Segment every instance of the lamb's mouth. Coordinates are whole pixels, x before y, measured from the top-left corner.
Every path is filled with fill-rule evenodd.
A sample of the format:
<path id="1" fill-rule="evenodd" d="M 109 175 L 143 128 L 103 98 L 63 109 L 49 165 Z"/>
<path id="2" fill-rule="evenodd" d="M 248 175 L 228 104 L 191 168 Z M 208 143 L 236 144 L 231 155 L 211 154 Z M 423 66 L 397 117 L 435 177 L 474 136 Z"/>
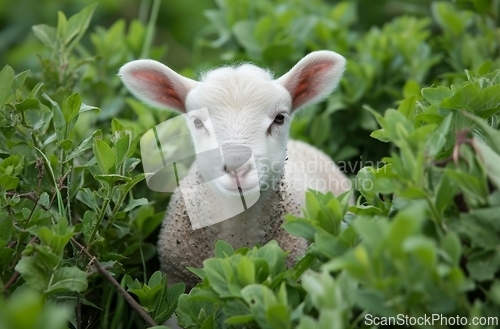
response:
<path id="1" fill-rule="evenodd" d="M 226 182 L 219 184 L 220 189 L 230 195 L 233 194 L 238 195 L 241 193 L 249 192 L 254 190 L 256 189 L 260 189 L 260 185 L 258 181 L 250 183 L 245 181 L 241 182 L 236 177 L 235 181 L 234 181 L 229 184 Z"/>

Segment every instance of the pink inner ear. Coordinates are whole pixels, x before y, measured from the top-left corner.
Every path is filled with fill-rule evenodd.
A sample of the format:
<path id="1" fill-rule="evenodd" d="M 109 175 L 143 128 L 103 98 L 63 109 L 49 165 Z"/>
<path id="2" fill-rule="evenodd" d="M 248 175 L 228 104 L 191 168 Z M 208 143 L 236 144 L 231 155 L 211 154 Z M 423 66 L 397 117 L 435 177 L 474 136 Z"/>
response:
<path id="1" fill-rule="evenodd" d="M 149 93 L 152 97 L 154 102 L 178 109 L 184 109 L 184 99 L 179 94 L 177 90 L 170 79 L 158 72 L 150 71 L 137 71 L 132 73 L 133 77 L 143 82 L 145 86 L 147 86 Z"/>
<path id="2" fill-rule="evenodd" d="M 322 62 L 313 63 L 308 65 L 301 70 L 294 86 L 292 96 L 292 104 L 293 108 L 298 108 L 321 93 L 321 87 L 324 82 L 325 77 L 323 73 L 331 69 L 335 63 L 331 61 L 320 61 Z"/>

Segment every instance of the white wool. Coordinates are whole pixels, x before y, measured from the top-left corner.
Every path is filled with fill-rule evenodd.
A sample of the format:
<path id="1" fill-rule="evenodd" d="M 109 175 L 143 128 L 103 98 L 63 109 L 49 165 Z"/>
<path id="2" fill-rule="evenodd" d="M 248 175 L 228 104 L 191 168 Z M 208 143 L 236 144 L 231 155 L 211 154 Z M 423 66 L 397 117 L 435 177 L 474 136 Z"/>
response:
<path id="1" fill-rule="evenodd" d="M 190 119 L 204 124 L 190 127 L 195 149 L 206 149 L 210 134 L 214 134 L 219 145 L 237 144 L 250 148 L 256 161 L 254 166 L 246 166 L 242 172 L 240 167 L 230 175 L 227 168 L 231 163 L 212 169 L 219 172 L 222 177 L 214 186 L 225 194 L 235 183 L 233 174 L 241 178 L 241 183 L 260 187 L 261 193 L 258 202 L 242 213 L 220 223 L 192 231 L 185 202 L 179 188 L 172 196 L 161 231 L 158 244 L 161 265 L 170 282 L 183 281 L 193 286 L 196 278 L 185 268 L 189 266 L 200 267 L 204 259 L 213 255 L 214 244 L 218 240 L 225 240 L 235 247 L 261 245 L 273 239 L 277 240 L 281 247 L 291 252 L 290 262 L 303 253 L 307 245 L 303 240 L 290 236 L 280 228 L 285 214 L 290 213 L 300 216 L 300 210 L 304 205 L 304 196 L 306 189 L 311 188 L 324 192 L 331 191 L 338 194 L 351 188 L 348 180 L 324 153 L 307 144 L 288 140 L 288 134 L 291 118 L 297 110 L 320 100 L 330 94 L 337 85 L 345 67 L 344 57 L 329 51 L 317 51 L 306 56 L 286 74 L 275 80 L 270 72 L 250 64 L 218 68 L 204 74 L 198 82 L 181 76 L 162 64 L 149 60 L 141 60 L 128 63 L 120 71 L 121 78 L 132 93 L 144 101 L 159 107 L 169 108 L 193 115 Z M 201 190 L 193 190 L 188 201 L 203 205 L 193 211 L 199 211 L 199 216 L 210 213 L 207 208 L 220 205 L 204 205 Z M 204 181 L 194 164 L 189 173 L 181 182 L 181 188 L 199 184 Z M 193 111 L 202 108 L 207 108 L 213 129 L 206 129 L 207 117 L 196 118 Z M 308 172 L 304 165 L 312 162 L 324 169 Z M 248 173 L 257 171 L 259 180 L 250 180 Z M 319 182 L 327 182 L 320 186 Z"/>

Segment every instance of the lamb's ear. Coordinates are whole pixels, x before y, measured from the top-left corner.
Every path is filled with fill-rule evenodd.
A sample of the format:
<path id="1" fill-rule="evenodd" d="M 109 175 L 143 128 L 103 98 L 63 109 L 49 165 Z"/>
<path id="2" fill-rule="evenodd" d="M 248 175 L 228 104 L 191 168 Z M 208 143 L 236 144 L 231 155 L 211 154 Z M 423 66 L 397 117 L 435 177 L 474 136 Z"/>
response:
<path id="1" fill-rule="evenodd" d="M 156 61 L 143 59 L 130 62 L 124 65 L 119 71 L 119 75 L 127 88 L 139 99 L 155 107 L 175 109 L 182 112 L 186 111 L 185 103 L 186 97 L 190 90 L 196 87 L 197 82 L 182 76 L 178 74 L 163 64 Z"/>
<path id="2" fill-rule="evenodd" d="M 335 52 L 322 50 L 310 53 L 300 60 L 292 69 L 276 81 L 281 84 L 287 89 L 291 96 L 292 100 L 292 111 L 296 110 L 319 101 L 329 95 L 337 86 L 345 68 L 345 58 Z"/>

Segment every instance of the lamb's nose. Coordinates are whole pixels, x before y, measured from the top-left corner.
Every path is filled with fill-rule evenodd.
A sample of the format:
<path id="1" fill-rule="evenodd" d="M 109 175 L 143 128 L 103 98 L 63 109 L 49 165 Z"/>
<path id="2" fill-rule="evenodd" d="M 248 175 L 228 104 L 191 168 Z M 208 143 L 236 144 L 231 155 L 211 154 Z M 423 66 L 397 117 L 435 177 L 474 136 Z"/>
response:
<path id="1" fill-rule="evenodd" d="M 224 172 L 230 173 L 233 175 L 237 175 L 241 178 L 250 168 L 249 161 L 251 157 L 252 153 L 250 148 L 246 146 L 232 144 L 222 145 L 223 163 L 223 168 Z"/>

